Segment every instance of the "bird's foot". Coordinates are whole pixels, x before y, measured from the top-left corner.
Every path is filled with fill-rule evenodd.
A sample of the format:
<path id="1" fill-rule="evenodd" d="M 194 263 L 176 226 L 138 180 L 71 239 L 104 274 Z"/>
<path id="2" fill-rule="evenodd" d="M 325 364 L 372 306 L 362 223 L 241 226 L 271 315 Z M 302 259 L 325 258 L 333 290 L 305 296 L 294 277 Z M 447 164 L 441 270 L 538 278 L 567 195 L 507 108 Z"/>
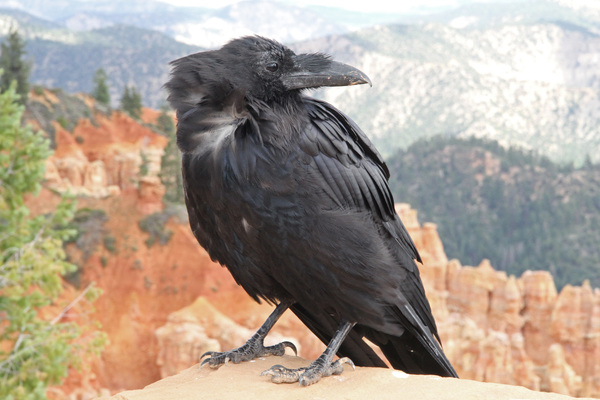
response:
<path id="1" fill-rule="evenodd" d="M 338 375 L 342 373 L 344 369 L 344 364 L 348 364 L 355 368 L 354 363 L 348 357 L 344 357 L 333 362 L 327 361 L 323 359 L 319 358 L 312 363 L 307 367 L 303 367 L 296 369 L 289 369 L 280 365 L 276 365 L 267 370 L 262 372 L 261 376 L 270 374 L 272 383 L 292 383 L 297 382 L 302 386 L 308 386 L 318 382 L 322 377 L 326 377 L 332 375 Z"/>
<path id="2" fill-rule="evenodd" d="M 280 343 L 272 346 L 264 346 L 262 337 L 258 337 L 255 335 L 244 345 L 230 351 L 222 352 L 216 352 L 210 351 L 203 354 L 200 359 L 209 356 L 201 362 L 201 367 L 208 364 L 212 368 L 218 368 L 222 365 L 231 361 L 235 364 L 239 363 L 243 361 L 248 361 L 259 357 L 272 355 L 281 356 L 285 354 L 285 349 L 289 347 L 291 349 L 297 354 L 297 348 L 293 343 L 286 341 Z"/>

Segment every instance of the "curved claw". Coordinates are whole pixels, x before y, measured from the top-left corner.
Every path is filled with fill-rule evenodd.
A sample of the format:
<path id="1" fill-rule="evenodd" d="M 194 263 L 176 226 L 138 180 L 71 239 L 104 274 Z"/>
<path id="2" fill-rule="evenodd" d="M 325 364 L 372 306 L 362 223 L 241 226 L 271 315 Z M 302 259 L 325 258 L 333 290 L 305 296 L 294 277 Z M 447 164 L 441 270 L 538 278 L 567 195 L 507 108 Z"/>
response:
<path id="1" fill-rule="evenodd" d="M 272 346 L 265 347 L 263 352 L 262 355 L 268 355 L 283 356 L 285 353 L 285 349 L 288 348 L 292 349 L 297 356 L 298 352 L 296 347 L 293 343 L 288 341 L 284 341 Z"/>
<path id="2" fill-rule="evenodd" d="M 293 350 L 295 354 L 296 357 L 298 354 L 297 348 L 293 343 L 288 341 L 285 341 L 280 344 L 283 345 L 284 348 L 287 347 Z"/>
<path id="3" fill-rule="evenodd" d="M 347 357 L 344 357 L 339 359 L 332 363 L 330 367 L 331 369 L 331 374 L 338 375 L 342 373 L 344 369 L 343 364 L 349 364 L 352 368 L 354 370 L 356 369 L 355 365 L 351 359 Z"/>
<path id="4" fill-rule="evenodd" d="M 200 365 L 200 369 L 201 369 L 207 364 L 208 364 L 212 367 L 214 367 L 213 359 L 211 358 L 206 358 L 206 359 L 202 361 Z M 204 357 L 204 356 L 205 355 L 201 356 Z"/>
<path id="5" fill-rule="evenodd" d="M 219 367 L 224 364 L 227 365 L 231 358 L 223 353 L 215 352 L 210 351 L 205 353 L 201 356 L 201 359 L 206 356 L 210 356 L 203 360 L 200 364 L 200 370 L 204 365 L 208 364 L 211 368 L 215 369 Z"/>
<path id="6" fill-rule="evenodd" d="M 261 376 L 270 375 L 274 375 L 276 370 L 280 370 L 286 368 L 281 365 L 273 365 L 272 367 L 264 371 L 259 375 Z"/>
<path id="7" fill-rule="evenodd" d="M 210 358 L 203 360 L 200 364 L 199 370 L 200 369 L 201 371 L 203 367 L 210 362 Z"/>

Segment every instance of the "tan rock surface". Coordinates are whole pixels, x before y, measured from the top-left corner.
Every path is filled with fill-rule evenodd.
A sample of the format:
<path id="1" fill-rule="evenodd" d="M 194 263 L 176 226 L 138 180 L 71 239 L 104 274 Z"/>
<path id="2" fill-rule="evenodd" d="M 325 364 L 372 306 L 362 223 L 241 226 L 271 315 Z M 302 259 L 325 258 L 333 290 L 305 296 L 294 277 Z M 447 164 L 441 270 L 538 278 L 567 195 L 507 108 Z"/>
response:
<path id="1" fill-rule="evenodd" d="M 354 371 L 348 366 L 342 375 L 324 378 L 317 384 L 307 387 L 301 387 L 296 384 L 274 384 L 260 373 L 275 364 L 281 364 L 287 367 L 295 368 L 308 365 L 308 361 L 295 357 L 286 356 L 268 358 L 237 364 L 228 364 L 216 370 L 194 366 L 176 375 L 154 383 L 141 390 L 126 391 L 113 396 L 109 400 L 158 400 L 173 399 L 182 400 L 213 399 L 217 398 L 222 400 L 231 399 L 337 399 L 341 398 L 349 400 L 380 399 L 462 400 L 507 399 L 569 400 L 573 397 L 557 394 L 536 392 L 522 387 L 472 381 L 464 379 L 442 378 L 434 376 L 410 375 L 389 369 L 375 368 L 358 368 Z"/>

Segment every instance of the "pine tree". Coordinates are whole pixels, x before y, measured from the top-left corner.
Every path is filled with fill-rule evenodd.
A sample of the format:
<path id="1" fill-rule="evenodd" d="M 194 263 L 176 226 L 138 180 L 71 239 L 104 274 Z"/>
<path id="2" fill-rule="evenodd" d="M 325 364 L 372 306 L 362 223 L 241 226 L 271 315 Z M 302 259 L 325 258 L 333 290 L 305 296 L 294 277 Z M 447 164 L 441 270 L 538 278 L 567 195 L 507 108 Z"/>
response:
<path id="1" fill-rule="evenodd" d="M 28 98 L 29 86 L 29 75 L 31 68 L 30 63 L 22 59 L 25 53 L 25 43 L 15 28 L 11 30 L 5 42 L 1 43 L 0 62 L 0 68 L 3 72 L 0 77 L 0 93 L 8 90 L 12 82 L 16 80 L 16 93 L 20 96 L 19 103 L 25 104 Z"/>
<path id="2" fill-rule="evenodd" d="M 174 121 L 172 117 L 169 112 L 169 108 L 167 105 L 163 104 L 160 109 L 161 113 L 157 119 L 156 127 L 157 127 L 159 133 L 166 137 L 170 137 L 174 135 L 176 130 Z"/>
<path id="3" fill-rule="evenodd" d="M 15 400 L 37 400 L 46 399 L 46 389 L 48 385 L 59 383 L 65 376 L 70 365 L 75 365 L 81 355 L 78 340 L 81 330 L 74 322 L 63 322 L 61 318 L 64 310 L 50 319 L 44 317 L 40 310 L 54 303 L 63 289 L 61 275 L 73 270 L 75 266 L 67 262 L 62 243 L 75 233 L 67 226 L 73 215 L 75 206 L 71 201 L 62 201 L 54 212 L 32 218 L 24 199 L 25 195 L 37 193 L 44 175 L 45 161 L 51 153 L 48 140 L 28 127 L 21 127 L 21 120 L 24 107 L 17 102 L 19 97 L 14 83 L 0 95 L 0 322 L 0 398 Z M 84 292 L 87 296 L 99 294 L 94 290 Z"/>
<path id="4" fill-rule="evenodd" d="M 104 70 L 101 68 L 96 71 L 93 79 L 95 85 L 93 90 L 92 95 L 99 103 L 108 106 L 110 105 L 110 96 L 108 87 L 106 82 L 107 76 Z"/>
<path id="5" fill-rule="evenodd" d="M 161 109 L 161 113 L 157 121 L 157 127 L 160 132 L 166 136 L 169 140 L 165 148 L 161 161 L 161 165 L 160 178 L 166 190 L 164 198 L 167 202 L 179 204 L 184 203 L 184 199 L 183 182 L 181 172 L 181 159 L 180 152 L 177 146 L 176 139 L 176 129 L 171 115 L 169 115 L 168 108 L 164 105 Z"/>
<path id="6" fill-rule="evenodd" d="M 131 96 L 130 90 L 128 85 L 127 84 L 124 88 L 120 101 L 120 106 L 122 111 L 123 109 L 126 113 L 129 108 L 132 101 Z"/>
<path id="7" fill-rule="evenodd" d="M 130 115 L 132 118 L 139 119 L 141 118 L 142 107 L 142 103 L 141 96 L 134 85 L 130 87 L 126 84 L 123 94 L 121 98 L 121 109 Z"/>

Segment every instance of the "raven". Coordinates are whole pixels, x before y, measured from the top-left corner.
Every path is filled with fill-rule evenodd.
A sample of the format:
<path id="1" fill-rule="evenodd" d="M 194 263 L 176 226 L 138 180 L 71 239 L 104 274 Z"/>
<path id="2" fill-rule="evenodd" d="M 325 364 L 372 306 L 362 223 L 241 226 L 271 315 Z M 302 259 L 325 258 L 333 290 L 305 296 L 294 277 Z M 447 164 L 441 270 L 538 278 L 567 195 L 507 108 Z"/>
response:
<path id="1" fill-rule="evenodd" d="M 394 209 L 394 201 L 388 185 L 389 171 L 381 156 L 366 136 L 354 122 L 330 104 L 303 95 L 303 89 L 371 83 L 365 74 L 322 53 L 298 54 L 277 42 L 256 35 L 232 40 L 219 49 L 192 54 L 171 62 L 171 77 L 165 85 L 170 103 L 177 115 L 177 143 L 182 153 L 182 172 L 190 226 L 196 238 L 214 260 L 227 267 L 237 283 L 256 301 L 266 300 L 277 307 L 247 344 L 231 351 L 206 353 L 202 364 L 216 368 L 230 360 L 235 363 L 266 355 L 282 355 L 287 347 L 297 350 L 289 341 L 265 348 L 263 340 L 278 318 L 289 308 L 328 348 L 306 368 L 290 369 L 277 365 L 264 372 L 274 382 L 298 382 L 302 385 L 310 385 L 329 375 L 341 373 L 345 364 L 365 366 L 386 367 L 385 363 L 364 339 L 379 347 L 391 366 L 409 373 L 458 376 L 439 345 L 439 336 L 415 261 L 422 262 L 413 242 Z"/>

